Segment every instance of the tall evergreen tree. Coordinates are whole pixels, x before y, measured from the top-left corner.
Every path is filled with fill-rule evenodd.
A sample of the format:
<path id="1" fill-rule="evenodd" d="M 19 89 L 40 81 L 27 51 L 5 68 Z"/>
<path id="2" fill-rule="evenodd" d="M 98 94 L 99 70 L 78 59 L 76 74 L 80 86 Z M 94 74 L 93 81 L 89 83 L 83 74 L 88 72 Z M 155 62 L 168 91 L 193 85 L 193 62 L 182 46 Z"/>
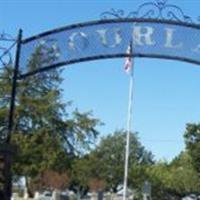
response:
<path id="1" fill-rule="evenodd" d="M 69 164 L 70 159 L 79 154 L 84 154 L 91 146 L 98 134 L 96 127 L 99 123 L 99 120 L 94 118 L 90 113 L 81 113 L 76 109 L 71 115 L 67 111 L 68 106 L 70 106 L 70 102 L 64 103 L 62 101 L 62 90 L 59 88 L 62 81 L 61 74 L 61 70 L 55 68 L 54 70 L 43 72 L 25 79 L 18 82 L 16 101 L 16 106 L 14 118 L 14 125 L 12 138 L 12 142 L 20 148 L 14 162 L 14 175 L 25 176 L 30 179 L 36 177 L 37 175 L 45 170 L 52 169 L 59 171 L 63 171 L 70 167 Z M 36 48 L 28 62 L 26 71 L 31 71 L 39 69 L 43 66 L 51 64 L 58 58 L 59 49 L 54 44 L 50 45 L 48 43 L 40 43 Z M 1 138 L 5 138 L 7 123 L 7 119 L 5 114 L 8 110 L 9 106 L 9 101 L 5 101 L 6 97 L 10 95 L 11 87 L 12 68 L 8 67 L 9 70 L 5 69 L 2 73 L 4 74 L 4 79 L 0 80 L 0 93 L 3 100 L 0 101 L 0 122 Z"/>

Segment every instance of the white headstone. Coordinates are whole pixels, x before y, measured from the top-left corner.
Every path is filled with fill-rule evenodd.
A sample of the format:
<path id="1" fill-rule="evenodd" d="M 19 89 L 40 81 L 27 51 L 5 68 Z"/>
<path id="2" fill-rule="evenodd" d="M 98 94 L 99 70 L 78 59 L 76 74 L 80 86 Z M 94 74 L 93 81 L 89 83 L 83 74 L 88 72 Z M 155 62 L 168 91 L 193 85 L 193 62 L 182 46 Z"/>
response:
<path id="1" fill-rule="evenodd" d="M 19 197 L 18 193 L 13 193 L 11 199 L 11 200 L 15 200 L 19 198 Z"/>
<path id="2" fill-rule="evenodd" d="M 24 197 L 22 198 L 27 199 L 29 198 L 28 191 L 27 187 L 25 187 L 24 192 Z"/>
<path id="3" fill-rule="evenodd" d="M 52 200 L 60 200 L 60 192 L 56 190 L 54 190 L 52 194 Z"/>
<path id="4" fill-rule="evenodd" d="M 34 195 L 34 200 L 38 200 L 40 195 L 38 191 L 36 191 Z"/>

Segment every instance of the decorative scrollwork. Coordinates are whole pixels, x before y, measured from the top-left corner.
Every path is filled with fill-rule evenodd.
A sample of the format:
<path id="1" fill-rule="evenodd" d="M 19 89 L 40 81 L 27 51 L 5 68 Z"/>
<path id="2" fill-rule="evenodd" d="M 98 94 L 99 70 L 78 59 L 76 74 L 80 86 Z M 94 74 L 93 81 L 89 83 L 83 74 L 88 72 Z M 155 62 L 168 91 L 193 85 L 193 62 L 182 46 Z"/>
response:
<path id="1" fill-rule="evenodd" d="M 129 13 L 130 14 L 126 14 L 123 10 L 116 10 L 112 8 L 110 11 L 103 12 L 101 15 L 101 18 L 104 19 L 117 18 L 121 19 L 130 18 L 150 19 L 165 20 L 169 20 L 177 22 L 193 23 L 192 18 L 184 14 L 184 13 L 181 8 L 178 7 L 178 6 L 171 4 L 167 4 L 168 0 L 155 0 L 155 2 L 152 1 L 150 2 L 145 3 L 139 6 L 137 10 Z M 199 20 L 200 22 L 200 17 Z"/>
<path id="2" fill-rule="evenodd" d="M 121 10 L 116 10 L 112 8 L 110 11 L 103 12 L 101 15 L 102 20 L 103 19 L 114 18 L 120 18 L 118 19 L 123 18 L 127 18 L 127 16 L 125 16 L 125 12 L 124 11 L 120 9 Z"/>
<path id="3" fill-rule="evenodd" d="M 4 47 L 0 47 L 0 65 L 1 67 L 5 67 L 11 64 L 12 62 L 12 56 L 10 51 L 7 51 L 8 49 Z"/>
<path id="4" fill-rule="evenodd" d="M 12 63 L 12 56 L 11 51 L 13 47 L 14 47 L 16 43 L 16 39 L 9 34 L 8 34 L 4 32 L 3 32 L 1 33 L 0 34 L 0 67 L 1 69 L 6 67 Z"/>
<path id="5" fill-rule="evenodd" d="M 4 32 L 0 33 L 0 41 L 5 41 L 10 42 L 8 41 L 12 42 L 16 41 L 16 38 L 12 37 L 11 35 L 6 33 L 3 31 Z"/>

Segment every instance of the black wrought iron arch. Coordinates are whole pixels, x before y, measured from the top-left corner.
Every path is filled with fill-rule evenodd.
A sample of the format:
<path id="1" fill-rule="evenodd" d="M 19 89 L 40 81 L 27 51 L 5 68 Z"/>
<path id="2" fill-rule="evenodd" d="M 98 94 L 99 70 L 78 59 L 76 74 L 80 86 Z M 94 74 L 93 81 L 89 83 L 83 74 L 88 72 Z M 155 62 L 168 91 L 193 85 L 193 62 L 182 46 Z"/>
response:
<path id="1" fill-rule="evenodd" d="M 36 45 L 35 42 L 40 42 L 47 37 L 51 42 L 56 39 L 53 37 L 59 34 L 64 34 L 70 32 L 76 31 L 77 35 L 79 32 L 77 30 L 84 33 L 84 29 L 85 30 L 92 28 L 94 31 L 101 27 L 108 27 L 108 29 L 111 27 L 122 27 L 128 25 L 132 26 L 145 25 L 164 26 L 162 27 L 171 26 L 174 28 L 177 28 L 181 30 L 189 30 L 192 36 L 193 31 L 195 36 L 197 33 L 200 29 L 200 25 L 198 24 L 163 19 L 131 18 L 119 18 L 115 19 L 105 19 L 83 23 L 75 24 L 59 28 L 39 34 L 22 40 L 21 43 L 21 49 L 28 44 L 32 44 Z M 31 75 L 33 75 L 43 71 L 66 65 L 94 60 L 114 58 L 126 57 L 128 56 L 125 49 L 121 50 L 121 51 L 110 54 L 102 53 L 101 50 L 98 54 L 92 55 L 86 54 L 85 56 L 79 57 L 75 57 L 72 59 L 60 60 L 57 62 L 50 65 L 44 66 L 31 72 L 27 72 L 19 74 L 18 78 L 21 79 Z M 132 57 L 142 57 L 153 58 L 168 59 L 181 61 L 199 65 L 200 63 L 200 59 L 194 59 L 192 56 L 188 57 L 183 55 L 163 54 L 162 55 L 162 51 L 157 53 L 150 52 L 148 53 L 133 51 Z M 200 34 L 199 36 L 199 40 L 196 45 L 200 45 Z M 133 46 L 134 49 L 138 47 Z M 50 38 L 51 36 L 53 36 L 52 39 Z M 129 44 L 127 42 L 126 46 Z"/>

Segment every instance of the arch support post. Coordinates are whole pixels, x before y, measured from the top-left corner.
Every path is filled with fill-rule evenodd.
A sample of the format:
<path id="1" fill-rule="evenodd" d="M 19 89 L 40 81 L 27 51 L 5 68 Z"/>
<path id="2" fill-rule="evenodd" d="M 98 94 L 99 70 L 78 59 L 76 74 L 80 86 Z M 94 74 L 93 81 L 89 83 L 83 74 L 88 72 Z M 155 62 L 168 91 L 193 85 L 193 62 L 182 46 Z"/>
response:
<path id="1" fill-rule="evenodd" d="M 13 153 L 11 153 L 12 146 L 11 143 L 11 138 L 13 131 L 14 118 L 15 104 L 16 99 L 17 83 L 19 68 L 19 62 L 21 46 L 22 38 L 22 31 L 20 28 L 18 35 L 17 42 L 15 59 L 13 75 L 12 80 L 12 86 L 11 95 L 9 112 L 8 121 L 8 133 L 5 146 L 7 147 L 7 150 L 4 150 L 0 151 L 4 158 L 3 163 L 4 161 L 4 172 L 5 180 L 3 190 L 3 195 L 5 200 L 10 200 L 12 195 L 12 175 L 11 171 L 12 161 L 12 157 Z"/>

